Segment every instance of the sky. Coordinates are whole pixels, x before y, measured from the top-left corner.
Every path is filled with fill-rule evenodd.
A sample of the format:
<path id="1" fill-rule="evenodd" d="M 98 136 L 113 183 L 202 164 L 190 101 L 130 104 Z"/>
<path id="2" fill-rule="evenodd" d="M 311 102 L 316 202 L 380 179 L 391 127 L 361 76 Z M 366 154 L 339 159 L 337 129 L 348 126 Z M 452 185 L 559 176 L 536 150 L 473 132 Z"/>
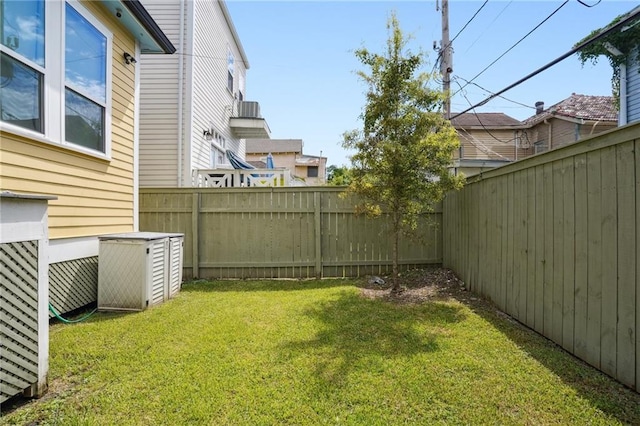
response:
<path id="1" fill-rule="evenodd" d="M 388 36 L 386 25 L 391 12 L 395 12 L 404 34 L 411 37 L 407 47 L 413 52 L 422 51 L 425 55 L 425 71 L 431 71 L 438 56 L 432 45 L 442 39 L 442 15 L 436 8 L 436 1 L 271 1 L 227 0 L 227 5 L 250 65 L 246 78 L 246 100 L 259 101 L 262 116 L 267 120 L 273 139 L 303 139 L 303 154 L 327 156 L 327 165 L 349 165 L 351 153 L 342 147 L 343 132 L 363 127 L 360 117 L 365 105 L 366 86 L 356 75 L 357 71 L 368 71 L 353 54 L 362 46 L 375 53 L 384 53 Z M 580 40 L 638 5 L 639 1 L 582 0 L 589 8 L 577 0 L 570 0 L 536 30 L 473 81 L 479 86 L 464 84 L 472 79 L 565 2 L 556 0 L 523 1 L 490 0 L 464 30 L 459 32 L 485 2 L 449 0 L 450 39 L 460 33 L 453 43 L 452 93 L 458 91 L 452 100 L 452 114 L 468 108 L 566 53 Z M 606 58 L 583 67 L 575 54 L 504 94 L 507 99 L 496 98 L 475 112 L 502 112 L 521 121 L 534 114 L 536 101 L 543 101 L 546 108 L 569 97 L 573 93 L 588 95 L 611 95 L 611 69 Z M 433 80 L 434 87 L 441 87 L 441 82 Z"/>

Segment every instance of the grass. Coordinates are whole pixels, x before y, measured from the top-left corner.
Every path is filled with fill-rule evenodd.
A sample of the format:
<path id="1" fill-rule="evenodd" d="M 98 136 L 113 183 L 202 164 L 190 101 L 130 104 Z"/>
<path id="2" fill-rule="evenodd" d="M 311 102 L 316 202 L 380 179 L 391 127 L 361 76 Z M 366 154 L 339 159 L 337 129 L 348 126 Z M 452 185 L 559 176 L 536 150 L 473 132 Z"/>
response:
<path id="1" fill-rule="evenodd" d="M 401 304 L 362 298 L 353 281 L 268 282 L 202 282 L 186 284 L 176 299 L 138 314 L 98 313 L 86 322 L 74 325 L 53 324 L 50 337 L 50 392 L 42 399 L 24 404 L 0 417 L 0 424 L 83 425 L 219 424 L 223 425 L 318 424 L 387 425 L 392 424 L 577 424 L 640 424 L 640 397 L 522 326 L 486 308 L 469 306 L 453 300 L 413 304 Z"/>

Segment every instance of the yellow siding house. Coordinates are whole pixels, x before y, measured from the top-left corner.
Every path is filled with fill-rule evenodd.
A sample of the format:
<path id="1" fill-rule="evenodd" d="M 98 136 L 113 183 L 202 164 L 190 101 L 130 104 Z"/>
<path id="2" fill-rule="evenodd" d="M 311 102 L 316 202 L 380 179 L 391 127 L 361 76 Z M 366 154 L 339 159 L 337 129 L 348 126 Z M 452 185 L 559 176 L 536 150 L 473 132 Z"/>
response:
<path id="1" fill-rule="evenodd" d="M 0 190 L 26 194 L 44 194 L 57 196 L 49 205 L 49 261 L 50 299 L 59 312 L 66 312 L 96 300 L 98 236 L 102 234 L 137 231 L 138 132 L 140 74 L 137 64 L 141 54 L 172 54 L 176 49 L 138 0 L 66 1 L 35 0 L 27 2 L 1 1 L 0 134 Z"/>

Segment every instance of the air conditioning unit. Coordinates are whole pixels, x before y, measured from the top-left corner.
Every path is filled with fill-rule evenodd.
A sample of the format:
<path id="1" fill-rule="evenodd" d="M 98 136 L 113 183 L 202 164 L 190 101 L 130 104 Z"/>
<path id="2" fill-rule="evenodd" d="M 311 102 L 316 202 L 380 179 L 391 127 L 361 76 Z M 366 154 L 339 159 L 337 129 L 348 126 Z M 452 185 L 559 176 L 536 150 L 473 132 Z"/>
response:
<path id="1" fill-rule="evenodd" d="M 239 101 L 238 104 L 238 116 L 241 118 L 260 118 L 260 112 L 259 103 L 254 101 Z"/>
<path id="2" fill-rule="evenodd" d="M 163 302 L 179 292 L 182 279 L 183 234 L 176 234 L 145 232 L 106 235 L 99 237 L 98 282 L 98 310 L 125 310 L 140 311 Z"/>

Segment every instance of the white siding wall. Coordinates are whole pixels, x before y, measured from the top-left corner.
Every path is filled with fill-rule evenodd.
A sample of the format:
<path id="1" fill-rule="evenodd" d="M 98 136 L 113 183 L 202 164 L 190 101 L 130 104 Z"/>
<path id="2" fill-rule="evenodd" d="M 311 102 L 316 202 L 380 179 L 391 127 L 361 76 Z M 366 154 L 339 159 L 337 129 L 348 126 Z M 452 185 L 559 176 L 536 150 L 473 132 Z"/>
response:
<path id="1" fill-rule="evenodd" d="M 628 102 L 627 106 L 628 110 L 628 122 L 640 121 L 640 67 L 636 59 L 636 54 L 634 51 L 630 56 L 632 59 L 628 61 L 627 72 L 627 96 Z"/>
<path id="2" fill-rule="evenodd" d="M 142 55 L 137 65 L 141 69 L 140 140 L 140 186 L 179 186 L 179 161 L 180 157 L 179 146 L 180 135 L 179 112 L 180 75 L 179 66 L 188 64 L 185 46 L 179 43 L 187 37 L 180 37 L 180 7 L 186 7 L 187 2 L 154 0 L 142 0 L 143 4 L 177 49 L 174 55 Z"/>
<path id="3" fill-rule="evenodd" d="M 229 125 L 229 121 L 234 105 L 234 96 L 239 90 L 240 75 L 244 76 L 246 68 L 220 5 L 218 1 L 203 1 L 195 0 L 194 5 L 194 35 L 193 40 L 194 68 L 192 89 L 193 101 L 193 146 L 191 159 L 193 168 L 210 168 L 210 143 L 203 138 L 202 131 L 213 125 L 214 129 L 226 139 L 226 148 L 233 150 L 241 155 L 241 141 L 233 137 Z M 234 94 L 230 93 L 227 88 L 227 59 L 228 49 L 231 49 L 235 59 L 234 64 Z"/>
<path id="4" fill-rule="evenodd" d="M 226 139 L 226 146 L 244 157 L 244 142 L 234 138 L 229 125 L 229 121 L 234 103 L 234 95 L 227 90 L 227 52 L 230 47 L 235 59 L 234 94 L 240 89 L 246 95 L 245 88 L 238 88 L 241 81 L 245 81 L 246 69 L 219 2 L 208 0 L 141 0 L 145 7 L 177 48 L 175 55 L 145 55 L 140 62 L 141 69 L 140 148 L 140 187 L 163 186 L 190 186 L 190 170 L 210 167 L 210 142 L 204 139 L 203 130 L 211 127 Z M 181 38 L 180 27 L 181 7 L 184 19 Z M 182 120 L 178 119 L 182 105 Z"/>

